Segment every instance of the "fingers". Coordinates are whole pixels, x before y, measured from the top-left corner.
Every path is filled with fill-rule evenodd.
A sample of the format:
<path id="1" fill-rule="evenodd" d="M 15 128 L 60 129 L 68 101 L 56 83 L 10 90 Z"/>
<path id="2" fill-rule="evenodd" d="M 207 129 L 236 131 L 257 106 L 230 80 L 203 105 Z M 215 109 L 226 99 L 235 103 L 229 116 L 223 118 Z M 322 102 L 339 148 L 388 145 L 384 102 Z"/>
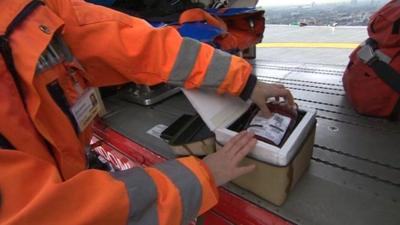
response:
<path id="1" fill-rule="evenodd" d="M 288 90 L 288 95 L 287 100 L 290 106 L 295 106 L 296 104 L 294 100 L 294 98 L 291 92 Z"/>
<path id="2" fill-rule="evenodd" d="M 240 167 L 238 166 L 240 162 L 241 161 L 253 150 L 257 142 L 257 140 L 253 136 L 243 136 L 239 142 L 242 141 L 246 141 L 246 143 L 237 150 L 236 151 L 231 161 L 233 163 L 234 167 L 232 171 L 233 179 L 248 173 L 254 170 L 256 165 L 252 165 Z M 250 141 L 248 138 L 250 137 Z"/>
<path id="3" fill-rule="evenodd" d="M 234 137 L 226 144 L 222 150 L 207 156 L 203 160 L 207 165 L 211 172 L 214 178 L 217 185 L 221 185 L 234 179 L 255 169 L 254 165 L 249 166 L 239 167 L 239 163 L 254 147 L 256 143 L 256 139 L 254 139 L 254 133 L 245 131 L 240 133 Z"/>
<path id="4" fill-rule="evenodd" d="M 253 150 L 257 142 L 257 140 L 253 138 L 251 140 L 238 151 L 233 159 L 233 161 L 234 165 L 238 165 L 240 161 L 242 161 L 244 158 L 246 156 Z M 235 174 L 235 177 L 238 177 L 248 173 L 254 170 L 257 167 L 254 165 L 247 165 L 249 166 L 237 167 L 236 168 L 234 172 Z"/>
<path id="5" fill-rule="evenodd" d="M 279 101 L 280 97 L 284 98 L 286 102 L 287 102 L 289 106 L 294 106 L 295 104 L 294 99 L 291 93 L 284 85 L 280 84 L 268 84 L 260 82 L 258 83 L 257 83 L 256 87 L 253 92 L 251 98 L 253 102 L 257 104 L 264 116 L 268 118 L 272 116 L 272 114 L 266 105 L 266 100 L 271 97 L 275 98 L 276 101 Z"/>
<path id="6" fill-rule="evenodd" d="M 252 171 L 257 167 L 253 164 L 254 165 L 250 165 L 242 167 L 237 168 L 235 176 L 236 174 L 236 177 L 239 177 Z"/>
<path id="7" fill-rule="evenodd" d="M 277 89 L 277 96 L 283 97 L 288 103 L 288 104 L 292 106 L 296 103 L 294 103 L 294 99 L 291 93 L 288 89 Z"/>
<path id="8" fill-rule="evenodd" d="M 270 111 L 265 102 L 266 101 L 264 101 L 260 103 L 256 103 L 257 105 L 260 109 L 262 113 L 265 117 L 270 118 L 272 115 L 271 111 Z"/>
<path id="9" fill-rule="evenodd" d="M 222 151 L 227 154 L 228 154 L 227 157 L 232 159 L 238 155 L 244 148 L 245 152 L 250 152 L 252 147 L 253 148 L 256 142 L 254 138 L 254 133 L 250 131 L 242 131 L 242 132 L 235 136 L 230 140 L 225 145 L 221 151 Z M 249 150 L 247 149 L 250 148 Z"/>
<path id="10" fill-rule="evenodd" d="M 243 131 L 241 132 L 232 138 L 226 143 L 221 151 L 226 152 L 231 150 L 236 144 L 247 132 L 248 131 Z"/>
<path id="11" fill-rule="evenodd" d="M 251 138 L 250 140 L 237 151 L 236 150 L 235 154 L 233 158 L 233 162 L 235 163 L 238 163 L 253 150 L 257 142 L 258 141 L 254 138 Z"/>
<path id="12" fill-rule="evenodd" d="M 254 133 L 252 132 L 246 132 L 235 144 L 230 151 L 231 157 L 232 158 L 234 158 L 238 153 L 239 152 L 244 148 L 251 143 L 254 136 Z"/>

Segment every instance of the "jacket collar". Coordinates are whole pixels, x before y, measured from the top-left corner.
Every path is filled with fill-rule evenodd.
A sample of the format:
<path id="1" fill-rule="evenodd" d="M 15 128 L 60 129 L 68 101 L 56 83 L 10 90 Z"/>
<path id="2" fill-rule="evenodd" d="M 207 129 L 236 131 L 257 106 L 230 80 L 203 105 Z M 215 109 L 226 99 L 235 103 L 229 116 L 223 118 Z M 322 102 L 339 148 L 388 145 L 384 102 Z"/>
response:
<path id="1" fill-rule="evenodd" d="M 12 21 L 25 6 L 31 2 L 31 0 L 1 0 L 0 3 L 0 9 L 3 9 L 2 14 L 0 20 L 0 35 L 4 34 L 8 26 Z"/>

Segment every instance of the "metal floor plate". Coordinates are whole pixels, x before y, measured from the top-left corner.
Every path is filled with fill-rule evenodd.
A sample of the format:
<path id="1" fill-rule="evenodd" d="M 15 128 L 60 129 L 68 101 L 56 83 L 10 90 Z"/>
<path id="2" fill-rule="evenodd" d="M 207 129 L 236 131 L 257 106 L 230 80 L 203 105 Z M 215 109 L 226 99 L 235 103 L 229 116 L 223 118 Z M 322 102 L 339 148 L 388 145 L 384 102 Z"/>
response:
<path id="1" fill-rule="evenodd" d="M 256 60 L 254 64 L 256 73 L 260 80 L 268 82 L 279 82 L 285 84 L 293 93 L 298 104 L 302 107 L 307 107 L 317 110 L 317 132 L 311 166 L 297 186 L 290 194 L 286 203 L 281 207 L 276 207 L 248 192 L 231 184 L 225 186 L 231 191 L 297 224 L 318 225 L 350 224 L 355 225 L 374 225 L 378 224 L 393 225 L 400 225 L 400 123 L 389 122 L 382 119 L 364 117 L 354 112 L 344 95 L 341 80 L 344 66 L 323 65 L 294 63 L 288 64 L 282 64 L 260 60 Z M 129 103 L 125 103 L 113 97 L 106 100 L 106 105 L 110 110 L 105 119 L 106 123 L 118 132 L 152 150 L 168 158 L 174 157 L 168 146 L 161 140 L 150 135 L 145 132 L 158 124 L 169 125 L 183 113 L 194 113 L 193 109 L 183 95 L 177 95 L 153 107 L 144 107 Z"/>

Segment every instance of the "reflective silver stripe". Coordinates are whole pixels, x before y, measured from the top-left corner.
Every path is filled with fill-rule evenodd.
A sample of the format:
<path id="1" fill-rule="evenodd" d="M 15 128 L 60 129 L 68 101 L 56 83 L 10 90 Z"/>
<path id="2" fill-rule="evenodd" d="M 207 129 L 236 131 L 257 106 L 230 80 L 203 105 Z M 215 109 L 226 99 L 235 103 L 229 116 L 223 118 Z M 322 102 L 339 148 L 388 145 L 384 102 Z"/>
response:
<path id="1" fill-rule="evenodd" d="M 159 224 L 157 209 L 157 191 L 156 186 L 154 182 L 150 176 L 141 168 L 136 168 L 138 169 L 133 169 L 111 173 L 113 177 L 124 182 L 128 192 L 130 201 L 130 211 L 128 220 L 128 224 L 138 224 L 155 225 Z"/>
<path id="2" fill-rule="evenodd" d="M 182 204 L 183 211 L 181 225 L 187 225 L 192 220 L 196 217 L 201 205 L 202 195 L 202 188 L 200 183 L 196 176 L 185 166 L 176 160 L 172 160 L 162 164 L 156 165 L 155 167 L 165 174 L 175 185 L 178 189 L 180 193 Z"/>
<path id="3" fill-rule="evenodd" d="M 184 38 L 182 43 L 172 71 L 168 79 L 168 83 L 176 85 L 182 86 L 185 81 L 192 71 L 195 64 L 197 60 L 197 57 L 201 47 L 200 42 L 197 41 L 189 38 Z"/>
<path id="4" fill-rule="evenodd" d="M 225 52 L 216 49 L 212 58 L 211 63 L 208 68 L 206 73 L 205 78 L 202 84 L 202 87 L 207 88 L 213 88 L 217 89 L 220 84 L 222 83 L 226 76 L 229 70 L 231 63 L 231 55 Z"/>

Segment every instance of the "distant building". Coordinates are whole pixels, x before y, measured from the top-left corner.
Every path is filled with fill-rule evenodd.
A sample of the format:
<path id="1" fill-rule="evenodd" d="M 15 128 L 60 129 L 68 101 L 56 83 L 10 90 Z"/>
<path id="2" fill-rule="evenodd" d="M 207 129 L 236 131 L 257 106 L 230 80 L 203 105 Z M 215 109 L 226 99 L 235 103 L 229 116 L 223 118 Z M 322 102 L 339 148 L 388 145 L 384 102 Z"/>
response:
<path id="1" fill-rule="evenodd" d="M 313 1 L 311 5 L 311 7 L 315 7 L 316 5 L 315 1 Z"/>
<path id="2" fill-rule="evenodd" d="M 282 7 L 266 10 L 268 15 L 267 24 L 294 24 L 298 25 L 302 22 L 308 25 L 318 25 L 325 26 L 335 24 L 338 26 L 366 26 L 372 14 L 380 7 L 386 3 L 386 0 L 366 0 L 358 1 L 352 0 L 344 2 L 346 0 L 338 0 L 343 2 L 339 4 L 311 4 L 291 7 Z"/>

